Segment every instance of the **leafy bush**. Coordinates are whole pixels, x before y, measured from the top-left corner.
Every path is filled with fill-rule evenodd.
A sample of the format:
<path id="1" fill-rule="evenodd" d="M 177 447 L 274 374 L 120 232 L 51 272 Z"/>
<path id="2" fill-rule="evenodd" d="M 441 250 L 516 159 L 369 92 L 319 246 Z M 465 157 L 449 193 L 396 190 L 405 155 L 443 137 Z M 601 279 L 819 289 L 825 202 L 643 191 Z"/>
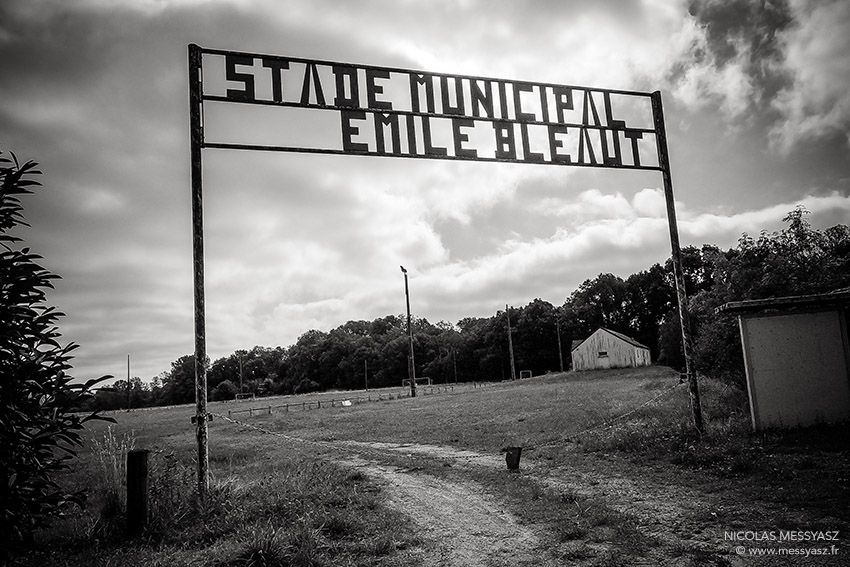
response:
<path id="1" fill-rule="evenodd" d="M 41 185 L 31 177 L 40 174 L 32 160 L 20 165 L 13 153 L 10 158 L 0 152 L 0 470 L 0 555 L 32 541 L 34 531 L 75 504 L 82 505 L 85 500 L 85 490 L 70 494 L 60 488 L 51 477 L 58 471 L 68 467 L 68 460 L 76 455 L 75 448 L 81 444 L 80 431 L 88 420 L 100 417 L 95 414 L 81 415 L 73 412 L 92 396 L 91 389 L 108 376 L 75 385 L 68 373 L 75 344 L 59 345 L 60 335 L 55 325 L 62 313 L 45 304 L 46 291 L 59 276 L 50 273 L 37 263 L 42 258 L 25 247 L 19 250 L 12 248 L 22 240 L 9 232 L 19 226 L 27 226 L 19 196 L 32 193 L 32 188 Z"/>

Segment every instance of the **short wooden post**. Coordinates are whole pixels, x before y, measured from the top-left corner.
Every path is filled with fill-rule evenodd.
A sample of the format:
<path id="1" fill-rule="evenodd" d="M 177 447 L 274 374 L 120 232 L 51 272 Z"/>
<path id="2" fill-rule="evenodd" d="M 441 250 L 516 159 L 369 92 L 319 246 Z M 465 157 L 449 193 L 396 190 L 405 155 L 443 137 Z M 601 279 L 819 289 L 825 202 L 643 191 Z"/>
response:
<path id="1" fill-rule="evenodd" d="M 147 523 L 148 513 L 148 461 L 149 449 L 137 449 L 127 452 L 127 510 L 126 527 L 128 535 L 132 537 L 140 535 Z"/>

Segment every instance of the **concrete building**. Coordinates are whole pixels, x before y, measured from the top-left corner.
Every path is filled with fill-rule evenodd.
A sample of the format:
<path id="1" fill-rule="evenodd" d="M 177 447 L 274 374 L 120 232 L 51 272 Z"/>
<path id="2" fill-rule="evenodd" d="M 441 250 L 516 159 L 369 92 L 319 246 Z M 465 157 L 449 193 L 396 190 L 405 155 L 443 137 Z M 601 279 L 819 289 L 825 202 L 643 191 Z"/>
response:
<path id="1" fill-rule="evenodd" d="M 600 327 L 586 339 L 573 346 L 571 353 L 574 370 L 578 371 L 609 368 L 621 368 L 650 366 L 650 353 L 649 348 L 621 333 Z"/>
<path id="2" fill-rule="evenodd" d="M 731 302 L 719 307 L 717 311 L 737 314 L 743 348 L 749 399 L 754 430 L 791 427 L 850 420 L 850 349 L 848 342 L 848 309 L 850 305 L 850 290 L 835 293 Z"/>

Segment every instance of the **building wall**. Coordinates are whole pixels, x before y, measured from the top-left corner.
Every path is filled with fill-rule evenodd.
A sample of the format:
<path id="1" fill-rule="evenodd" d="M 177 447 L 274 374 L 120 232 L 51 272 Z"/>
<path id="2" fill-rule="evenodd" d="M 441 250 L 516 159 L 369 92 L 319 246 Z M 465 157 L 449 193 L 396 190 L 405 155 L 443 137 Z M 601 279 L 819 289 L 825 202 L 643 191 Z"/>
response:
<path id="1" fill-rule="evenodd" d="M 650 357 L 649 350 L 637 347 L 602 329 L 598 329 L 585 341 L 572 352 L 573 369 L 577 371 L 607 368 L 617 368 L 646 366 L 650 365 Z M 607 354 L 604 356 L 600 356 L 601 351 Z"/>
<path id="2" fill-rule="evenodd" d="M 850 419 L 850 373 L 848 369 L 848 348 L 847 325 L 844 312 L 836 310 L 822 312 L 775 315 L 740 315 L 739 322 L 745 357 L 745 363 L 753 424 L 755 430 L 777 427 L 805 426 L 821 422 L 832 422 Z"/>

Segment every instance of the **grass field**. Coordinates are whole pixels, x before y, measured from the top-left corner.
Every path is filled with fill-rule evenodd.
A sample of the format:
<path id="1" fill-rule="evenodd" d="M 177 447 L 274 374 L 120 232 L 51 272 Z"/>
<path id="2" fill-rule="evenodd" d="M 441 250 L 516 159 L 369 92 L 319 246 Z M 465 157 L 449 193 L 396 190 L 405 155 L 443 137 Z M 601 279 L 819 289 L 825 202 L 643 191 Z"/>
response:
<path id="1" fill-rule="evenodd" d="M 737 558 L 722 552 L 721 530 L 844 530 L 850 527 L 850 443 L 847 426 L 758 435 L 750 433 L 745 393 L 711 381 L 702 381 L 703 407 L 709 429 L 702 438 L 691 429 L 687 392 L 671 369 L 654 368 L 558 374 L 517 381 L 436 389 L 420 388 L 417 398 L 405 397 L 402 388 L 368 393 L 383 399 L 343 407 L 340 401 L 366 397 L 363 391 L 209 404 L 210 411 L 238 422 L 218 417 L 210 424 L 210 457 L 213 485 L 210 501 L 201 508 L 195 501 L 193 405 L 113 413 L 116 425 L 94 424 L 76 466 L 60 480 L 66 484 L 91 488 L 90 506 L 39 535 L 41 551 L 19 559 L 25 565 L 439 565 L 434 539 L 419 528 L 417 515 L 398 506 L 399 490 L 415 485 L 401 480 L 436 479 L 445 486 L 472 487 L 516 520 L 513 530 L 529 529 L 545 549 L 529 548 L 537 560 L 487 556 L 486 565 L 562 564 L 627 566 L 664 557 L 678 565 L 733 565 Z M 151 450 L 151 522 L 143 537 L 129 541 L 123 536 L 121 452 L 131 445 Z M 500 451 L 507 446 L 523 446 L 521 474 L 509 474 Z M 303 410 L 294 405 L 323 400 L 322 409 Z M 479 461 L 502 466 L 471 466 L 471 455 L 481 455 Z M 259 408 L 254 415 L 233 412 L 248 407 Z M 290 409 L 261 410 L 290 403 Z M 826 559 L 813 565 L 841 565 Z"/>

